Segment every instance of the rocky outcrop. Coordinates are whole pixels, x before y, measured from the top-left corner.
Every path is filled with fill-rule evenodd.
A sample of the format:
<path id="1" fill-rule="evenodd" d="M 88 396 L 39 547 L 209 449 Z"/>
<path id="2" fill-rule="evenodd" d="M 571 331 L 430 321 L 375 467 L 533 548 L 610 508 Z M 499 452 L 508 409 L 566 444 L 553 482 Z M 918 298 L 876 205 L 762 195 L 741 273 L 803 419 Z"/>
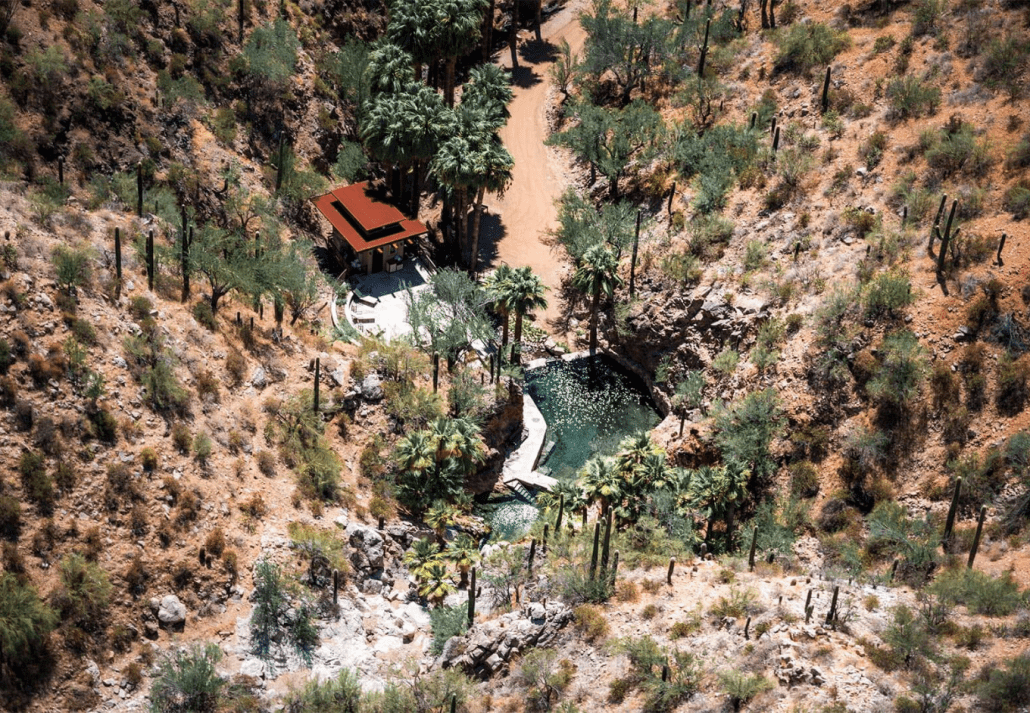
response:
<path id="1" fill-rule="evenodd" d="M 463 636 L 450 638 L 436 664 L 444 668 L 460 667 L 471 675 L 487 678 L 504 668 L 511 657 L 532 648 L 553 645 L 561 629 L 573 619 L 572 609 L 558 602 L 545 603 L 533 602 L 527 604 L 519 611 L 508 613 L 496 619 L 478 624 Z"/>
<path id="2" fill-rule="evenodd" d="M 165 596 L 159 601 L 155 599 L 151 601 L 151 609 L 155 611 L 158 620 L 163 628 L 180 631 L 184 628 L 187 612 L 185 605 L 181 602 L 177 596 L 170 594 Z"/>

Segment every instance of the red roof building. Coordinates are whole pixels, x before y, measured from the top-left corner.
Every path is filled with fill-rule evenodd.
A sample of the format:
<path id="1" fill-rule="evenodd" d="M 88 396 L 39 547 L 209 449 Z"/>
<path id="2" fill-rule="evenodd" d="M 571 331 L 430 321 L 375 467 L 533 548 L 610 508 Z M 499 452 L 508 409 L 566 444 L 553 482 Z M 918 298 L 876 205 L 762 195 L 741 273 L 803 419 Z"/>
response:
<path id="1" fill-rule="evenodd" d="M 413 248 L 417 239 L 429 231 L 420 221 L 407 219 L 401 211 L 386 201 L 385 192 L 375 189 L 367 181 L 336 189 L 313 200 L 315 206 L 332 224 L 334 245 L 356 268 L 367 274 L 384 269 L 391 271 L 400 265 L 406 247 Z"/>

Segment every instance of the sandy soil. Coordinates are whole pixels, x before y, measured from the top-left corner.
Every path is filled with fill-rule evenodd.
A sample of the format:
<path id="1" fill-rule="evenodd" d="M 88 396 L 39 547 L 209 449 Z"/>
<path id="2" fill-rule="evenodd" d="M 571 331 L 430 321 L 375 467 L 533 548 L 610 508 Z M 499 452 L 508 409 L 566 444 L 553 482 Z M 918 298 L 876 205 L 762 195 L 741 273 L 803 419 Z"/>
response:
<path id="1" fill-rule="evenodd" d="M 543 42 L 538 42 L 530 29 L 520 33 L 519 68 L 514 71 L 514 98 L 509 107 L 512 118 L 501 131 L 502 140 L 514 159 L 513 182 L 503 196 L 489 195 L 485 201 L 488 211 L 483 218 L 483 238 L 480 250 L 483 269 L 505 263 L 514 266 L 530 266 L 548 288 L 549 309 L 537 316 L 537 326 L 555 334 L 557 328 L 553 325 L 561 311 L 559 288 L 567 267 L 548 242 L 547 235 L 557 224 L 556 201 L 567 186 L 565 171 L 556 152 L 543 144 L 550 132 L 546 115 L 552 86 L 549 71 L 561 40 L 568 41 L 574 53 L 581 51 L 586 36 L 577 18 L 583 2 L 575 0 L 543 24 Z M 511 69 L 510 54 L 506 48 L 498 56 L 498 64 Z"/>

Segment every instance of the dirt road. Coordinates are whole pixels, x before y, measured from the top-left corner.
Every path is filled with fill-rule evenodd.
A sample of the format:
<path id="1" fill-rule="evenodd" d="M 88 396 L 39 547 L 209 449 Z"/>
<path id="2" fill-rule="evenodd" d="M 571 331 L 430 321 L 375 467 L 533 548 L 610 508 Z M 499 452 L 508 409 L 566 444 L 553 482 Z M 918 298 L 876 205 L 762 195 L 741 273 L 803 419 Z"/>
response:
<path id="1" fill-rule="evenodd" d="M 581 52 L 585 34 L 578 21 L 580 2 L 571 3 L 543 24 L 543 43 L 537 42 L 532 31 L 528 32 L 529 39 L 520 43 L 519 69 L 514 73 L 514 98 L 510 106 L 511 118 L 500 135 L 514 159 L 513 182 L 503 197 L 488 196 L 485 203 L 489 212 L 483 219 L 483 238 L 480 248 L 480 258 L 483 269 L 505 263 L 515 267 L 531 266 L 548 288 L 549 307 L 544 314 L 538 314 L 534 324 L 559 337 L 563 336 L 552 322 L 560 313 L 559 290 L 565 262 L 545 242 L 546 234 L 556 226 L 556 202 L 566 187 L 564 171 L 554 151 L 543 144 L 549 133 L 546 114 L 551 86 L 549 71 L 561 40 L 567 40 L 575 53 Z M 511 68 L 510 53 L 506 49 L 499 55 L 499 64 Z"/>

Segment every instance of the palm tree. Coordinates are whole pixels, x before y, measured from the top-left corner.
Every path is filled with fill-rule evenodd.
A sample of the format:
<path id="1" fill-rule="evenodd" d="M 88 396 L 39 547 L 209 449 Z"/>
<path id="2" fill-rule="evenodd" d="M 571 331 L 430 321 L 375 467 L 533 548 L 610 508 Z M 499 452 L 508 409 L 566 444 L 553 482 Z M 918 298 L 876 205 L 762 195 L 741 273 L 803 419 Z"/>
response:
<path id="1" fill-rule="evenodd" d="M 516 318 L 514 336 L 514 343 L 520 344 L 522 335 L 523 319 L 528 312 L 537 309 L 546 309 L 547 301 L 544 296 L 546 289 L 539 277 L 533 273 L 530 267 L 526 266 L 513 270 L 507 283 L 506 296 L 509 311 L 514 313 Z"/>
<path id="2" fill-rule="evenodd" d="M 472 240 L 470 255 L 470 272 L 475 274 L 478 258 L 481 218 L 484 207 L 484 200 L 486 192 L 503 195 L 512 180 L 513 159 L 495 132 L 479 146 L 480 150 L 477 156 L 480 166 L 475 185 L 477 190 L 473 211 Z"/>
<path id="3" fill-rule="evenodd" d="M 591 309 L 589 347 L 592 352 L 597 349 L 597 341 L 598 313 L 601 293 L 610 298 L 615 288 L 623 284 L 623 279 L 617 274 L 618 258 L 603 244 L 596 244 L 586 250 L 573 277 L 572 284 L 576 289 L 585 294 L 592 295 Z"/>
<path id="4" fill-rule="evenodd" d="M 453 541 L 449 545 L 444 556 L 454 564 L 460 574 L 459 590 L 468 587 L 468 574 L 471 567 L 476 565 L 479 559 L 479 550 L 475 540 L 466 533 L 462 533 Z"/>
<path id="5" fill-rule="evenodd" d="M 409 434 L 399 441 L 394 453 L 395 458 L 402 470 L 411 471 L 423 471 L 435 464 L 436 446 L 434 439 L 425 430 Z"/>
<path id="6" fill-rule="evenodd" d="M 751 473 L 747 470 L 730 464 L 718 467 L 704 466 L 690 473 L 689 492 L 689 499 L 694 508 L 700 511 L 707 520 L 706 542 L 711 537 L 714 522 L 720 518 L 726 522 L 727 542 L 732 536 L 733 522 L 737 507 L 747 495 L 747 484 Z"/>
<path id="7" fill-rule="evenodd" d="M 455 70 L 457 59 L 464 55 L 478 43 L 480 38 L 482 13 L 487 3 L 486 0 L 437 0 L 436 28 L 437 50 L 443 57 L 445 64 L 444 98 L 449 107 L 454 107 Z"/>
<path id="8" fill-rule="evenodd" d="M 437 544 L 429 538 L 415 540 L 410 549 L 404 553 L 403 561 L 408 567 L 410 573 L 420 581 L 425 580 L 430 566 L 438 561 L 440 554 Z"/>
<path id="9" fill-rule="evenodd" d="M 492 124 L 494 131 L 505 125 L 510 115 L 507 105 L 512 101 L 511 75 L 506 69 L 491 63 L 472 68 L 469 73 L 470 81 L 463 86 L 462 107 L 473 107 L 483 110 Z"/>
<path id="10" fill-rule="evenodd" d="M 436 607 L 440 607 L 448 594 L 452 593 L 455 589 L 446 568 L 440 564 L 431 564 L 427 569 L 425 579 L 418 590 L 418 594 Z"/>
<path id="11" fill-rule="evenodd" d="M 425 514 L 424 519 L 425 523 L 434 531 L 440 549 L 442 550 L 446 542 L 446 530 L 454 523 L 456 514 L 453 508 L 443 500 L 436 500 Z"/>
<path id="12" fill-rule="evenodd" d="M 602 515 L 607 512 L 611 505 L 620 501 L 623 493 L 623 480 L 615 460 L 609 457 L 598 456 L 588 461 L 580 472 L 578 482 L 584 491 L 584 496 L 588 502 L 596 501 L 600 503 Z"/>
<path id="13" fill-rule="evenodd" d="M 505 290 L 513 270 L 508 264 L 502 263 L 484 280 L 485 286 L 495 306 L 502 319 L 502 348 L 507 346 L 510 314 L 504 295 Z"/>
<path id="14" fill-rule="evenodd" d="M 415 77 L 412 70 L 413 62 L 412 56 L 398 45 L 385 40 L 380 40 L 371 46 L 366 72 L 372 91 L 377 92 L 398 93 L 407 85 L 415 81 Z"/>

